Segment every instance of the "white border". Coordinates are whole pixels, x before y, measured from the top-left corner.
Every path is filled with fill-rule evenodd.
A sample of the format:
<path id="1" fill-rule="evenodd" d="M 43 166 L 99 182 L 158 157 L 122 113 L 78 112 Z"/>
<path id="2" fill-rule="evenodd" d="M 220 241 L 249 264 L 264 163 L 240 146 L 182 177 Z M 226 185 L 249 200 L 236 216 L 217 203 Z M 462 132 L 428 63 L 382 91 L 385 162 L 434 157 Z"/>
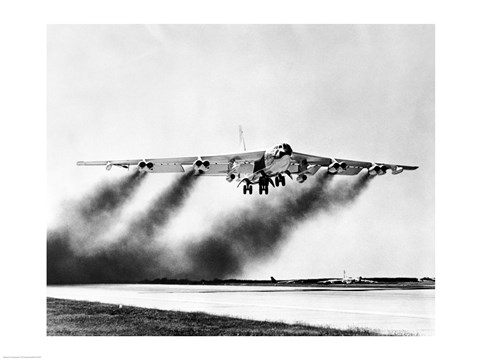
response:
<path id="1" fill-rule="evenodd" d="M 1 242 L 2 290 L 2 335 L 1 356 L 41 355 L 43 359 L 102 357 L 121 359 L 170 357 L 243 359 L 247 357 L 296 358 L 315 356 L 342 358 L 397 359 L 428 357 L 450 357 L 476 353 L 476 322 L 471 320 L 477 306 L 474 291 L 477 285 L 476 259 L 478 252 L 476 224 L 478 217 L 478 168 L 475 163 L 477 153 L 478 92 L 479 74 L 478 19 L 472 2 L 408 1 L 219 1 L 178 1 L 169 3 L 156 1 L 85 1 L 76 2 L 66 1 L 29 1 L 1 6 L 1 94 L 2 152 L 4 163 L 2 175 L 2 220 L 4 230 Z M 436 162 L 436 219 L 437 335 L 433 337 L 413 338 L 261 338 L 257 339 L 243 338 L 47 338 L 45 323 L 45 270 L 46 107 L 46 27 L 48 23 L 432 23 L 436 25 Z"/>

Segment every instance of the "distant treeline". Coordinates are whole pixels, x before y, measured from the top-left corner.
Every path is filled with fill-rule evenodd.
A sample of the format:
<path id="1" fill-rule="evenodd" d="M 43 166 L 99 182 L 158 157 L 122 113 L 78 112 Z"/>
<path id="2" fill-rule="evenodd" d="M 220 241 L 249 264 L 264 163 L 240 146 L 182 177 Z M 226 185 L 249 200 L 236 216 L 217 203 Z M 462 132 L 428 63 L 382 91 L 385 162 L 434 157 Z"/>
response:
<path id="1" fill-rule="evenodd" d="M 174 279 L 164 278 L 158 279 L 151 280 L 146 279 L 137 283 L 142 284 L 181 284 L 200 285 L 204 284 L 211 285 L 231 283 L 234 284 L 246 283 L 251 284 L 261 284 L 270 283 L 270 280 L 252 280 L 230 279 L 220 279 L 216 278 L 211 280 L 200 280 L 178 279 Z"/>

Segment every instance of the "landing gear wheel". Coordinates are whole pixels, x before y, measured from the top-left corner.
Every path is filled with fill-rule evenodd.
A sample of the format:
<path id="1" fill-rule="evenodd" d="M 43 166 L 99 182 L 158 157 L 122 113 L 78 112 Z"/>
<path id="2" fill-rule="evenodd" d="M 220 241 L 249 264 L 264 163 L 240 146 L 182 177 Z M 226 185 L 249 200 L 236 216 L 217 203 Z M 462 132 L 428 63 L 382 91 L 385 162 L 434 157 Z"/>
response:
<path id="1" fill-rule="evenodd" d="M 285 186 L 285 177 L 283 175 L 279 174 L 275 177 L 275 186 L 277 187 L 281 184 L 283 186 Z"/>
<path id="2" fill-rule="evenodd" d="M 247 185 L 243 185 L 243 194 L 245 195 L 247 192 Z"/>
<path id="3" fill-rule="evenodd" d="M 259 194 L 262 195 L 263 191 L 263 186 L 261 183 L 259 186 Z"/>
<path id="4" fill-rule="evenodd" d="M 249 194 L 252 195 L 253 193 L 253 186 L 251 185 L 249 185 L 248 190 Z"/>

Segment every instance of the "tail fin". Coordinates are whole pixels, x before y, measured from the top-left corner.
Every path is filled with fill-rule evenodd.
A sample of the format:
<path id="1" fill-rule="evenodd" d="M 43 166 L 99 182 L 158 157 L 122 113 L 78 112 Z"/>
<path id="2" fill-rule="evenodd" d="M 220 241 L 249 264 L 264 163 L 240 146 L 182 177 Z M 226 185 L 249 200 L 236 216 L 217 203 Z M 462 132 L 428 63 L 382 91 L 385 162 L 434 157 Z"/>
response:
<path id="1" fill-rule="evenodd" d="M 241 125 L 239 125 L 239 144 L 242 151 L 246 151 L 246 147 L 245 142 L 243 130 Z"/>
<path id="2" fill-rule="evenodd" d="M 271 277 L 271 282 L 273 283 L 277 283 L 277 281 L 272 275 Z"/>

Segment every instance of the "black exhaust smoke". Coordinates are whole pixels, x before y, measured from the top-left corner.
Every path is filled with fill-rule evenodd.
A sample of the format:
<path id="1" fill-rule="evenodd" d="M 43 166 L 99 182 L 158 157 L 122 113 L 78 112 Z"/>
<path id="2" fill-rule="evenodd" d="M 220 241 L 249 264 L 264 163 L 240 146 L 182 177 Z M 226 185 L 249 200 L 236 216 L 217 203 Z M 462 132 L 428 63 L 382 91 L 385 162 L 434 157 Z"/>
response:
<path id="1" fill-rule="evenodd" d="M 48 233 L 47 249 L 47 284 L 56 284 L 126 282 L 146 278 L 168 271 L 173 266 L 166 261 L 173 259 L 167 248 L 163 248 L 155 242 L 155 234 L 183 205 L 193 187 L 196 178 L 192 171 L 182 176 L 156 198 L 147 210 L 137 216 L 131 223 L 118 240 L 92 248 L 91 244 L 97 239 L 88 239 L 91 241 L 81 241 L 78 245 L 78 227 L 74 233 L 67 228 L 59 229 Z M 89 203 L 99 203 L 95 197 L 91 195 Z M 95 238 L 103 234 L 89 232 L 89 236 Z M 98 191 L 97 194 L 102 194 L 107 191 Z M 81 217 L 85 216 L 83 210 Z M 85 222 L 87 227 L 90 222 Z"/>
<path id="2" fill-rule="evenodd" d="M 64 283 L 68 280 L 69 272 L 64 269 L 74 269 L 76 265 L 72 260 L 76 254 L 86 254 L 97 246 L 97 238 L 103 234 L 125 203 L 130 200 L 145 178 L 145 174 L 136 171 L 116 181 L 100 184 L 92 193 L 80 200 L 64 205 L 61 224 L 58 228 L 47 230 L 47 283 Z"/>
<path id="3" fill-rule="evenodd" d="M 247 264 L 274 255 L 285 241 L 291 231 L 303 221 L 322 211 L 330 211 L 347 205 L 356 199 L 369 182 L 370 176 L 359 176 L 352 182 L 330 184 L 332 176 L 326 173 L 317 173 L 309 185 L 284 189 L 273 197 L 256 201 L 247 208 L 226 214 L 220 219 L 216 219 L 209 235 L 196 239 L 185 246 L 180 254 L 174 254 L 172 248 L 157 241 L 160 230 L 184 204 L 194 186 L 196 176 L 191 172 L 182 176 L 155 199 L 147 210 L 139 214 L 117 240 L 92 249 L 88 244 L 93 242 L 78 241 L 80 235 L 66 226 L 48 233 L 47 260 L 47 284 L 103 283 L 112 282 L 129 282 L 162 277 L 198 279 L 211 279 L 239 275 Z M 91 206 L 93 210 L 85 213 L 103 213 L 102 206 Z M 88 204 L 98 203 L 92 195 Z"/>
<path id="4" fill-rule="evenodd" d="M 307 189 L 303 188 L 297 191 L 284 189 L 277 199 L 258 201 L 252 206 L 234 214 L 229 214 L 219 221 L 210 234 L 188 245 L 185 249 L 186 258 L 185 262 L 189 267 L 178 276 L 193 279 L 205 279 L 222 278 L 240 275 L 247 263 L 275 255 L 294 227 L 300 225 L 302 221 L 319 212 L 332 210 L 346 206 L 355 200 L 366 187 L 371 178 L 368 174 L 357 177 L 354 182 L 342 183 L 329 186 L 333 176 L 326 173 L 319 173 Z"/>
<path id="5" fill-rule="evenodd" d="M 88 221 L 104 214 L 111 214 L 111 212 L 120 208 L 124 203 L 130 199 L 134 192 L 145 178 L 146 173 L 137 171 L 113 183 L 107 183 L 102 185 L 91 194 L 81 201 L 76 204 L 76 211 L 83 220 Z"/>
<path id="6" fill-rule="evenodd" d="M 109 227 L 116 217 L 121 209 L 133 196 L 135 192 L 143 182 L 146 174 L 136 171 L 135 172 L 112 182 L 108 182 L 100 184 L 89 194 L 80 200 L 70 202 L 65 205 L 62 210 L 60 226 L 54 232 L 69 233 L 73 240 L 72 245 L 80 251 L 87 251 L 96 246 L 99 235 L 105 232 L 105 229 Z M 47 231 L 47 242 L 53 235 L 52 231 Z"/>
<path id="7" fill-rule="evenodd" d="M 154 240 L 154 235 L 157 229 L 164 226 L 174 213 L 180 209 L 188 197 L 197 178 L 194 174 L 194 170 L 186 173 L 173 183 L 155 199 L 148 209 L 136 217 L 127 230 L 126 234 L 122 238 L 120 242 L 125 241 L 135 241 L 144 244 Z"/>

